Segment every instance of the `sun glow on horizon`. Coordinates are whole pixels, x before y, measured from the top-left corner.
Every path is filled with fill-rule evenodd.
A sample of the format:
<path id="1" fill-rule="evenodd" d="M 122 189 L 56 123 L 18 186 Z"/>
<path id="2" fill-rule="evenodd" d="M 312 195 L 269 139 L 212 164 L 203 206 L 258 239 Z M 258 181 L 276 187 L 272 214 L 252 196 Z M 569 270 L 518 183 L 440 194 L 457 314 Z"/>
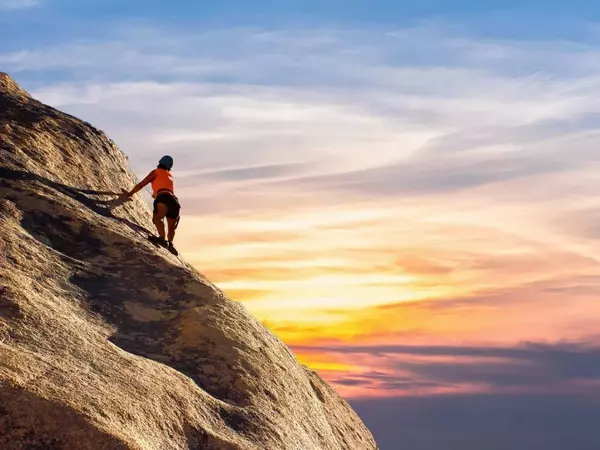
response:
<path id="1" fill-rule="evenodd" d="M 195 230 L 206 236 L 201 251 L 184 253 L 187 259 L 214 280 L 233 300 L 242 302 L 287 343 L 334 340 L 377 342 L 409 335 L 418 341 L 425 334 L 432 340 L 442 336 L 459 341 L 483 336 L 496 341 L 535 338 L 556 327 L 551 318 L 557 312 L 560 294 L 545 293 L 547 322 L 539 320 L 534 330 L 520 323 L 511 298 L 522 301 L 521 310 L 529 312 L 529 300 L 546 284 L 551 285 L 574 276 L 592 275 L 598 270 L 593 247 L 575 246 L 564 232 L 547 227 L 543 221 L 545 205 L 534 214 L 523 214 L 520 204 L 484 205 L 473 195 L 459 204 L 455 203 L 449 208 L 443 199 L 424 198 L 419 202 L 408 199 L 400 204 L 396 201 L 378 202 L 377 208 L 372 204 L 363 212 L 363 203 L 348 203 L 344 212 L 317 207 L 307 210 L 303 205 L 273 214 L 267 210 L 229 218 L 223 215 L 189 219 L 182 229 L 187 246 L 193 248 L 198 239 Z M 500 312 L 496 303 L 507 303 Z M 488 187 L 478 195 L 490 195 Z"/>

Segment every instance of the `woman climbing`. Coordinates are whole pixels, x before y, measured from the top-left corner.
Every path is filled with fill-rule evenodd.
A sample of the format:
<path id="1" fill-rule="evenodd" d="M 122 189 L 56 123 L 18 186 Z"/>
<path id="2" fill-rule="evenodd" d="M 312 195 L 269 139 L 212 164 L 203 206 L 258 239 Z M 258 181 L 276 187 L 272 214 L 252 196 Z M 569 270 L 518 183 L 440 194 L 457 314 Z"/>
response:
<path id="1" fill-rule="evenodd" d="M 178 253 L 173 244 L 176 229 L 178 225 L 180 217 L 180 206 L 177 198 L 174 193 L 174 186 L 171 171 L 173 164 L 173 157 L 166 155 L 161 158 L 156 169 L 153 170 L 129 192 L 122 194 L 122 200 L 126 201 L 148 184 L 151 183 L 154 201 L 153 210 L 153 222 L 157 229 L 159 237 L 151 235 L 147 238 L 153 243 L 164 247 L 177 256 Z M 168 232 L 165 234 L 165 229 L 164 220 L 166 217 Z"/>

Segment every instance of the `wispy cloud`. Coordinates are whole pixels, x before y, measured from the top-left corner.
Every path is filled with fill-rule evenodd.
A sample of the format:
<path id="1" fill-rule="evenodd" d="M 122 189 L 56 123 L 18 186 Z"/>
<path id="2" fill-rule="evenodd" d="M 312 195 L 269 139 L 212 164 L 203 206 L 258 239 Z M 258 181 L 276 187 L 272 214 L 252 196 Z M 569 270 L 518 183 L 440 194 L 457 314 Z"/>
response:
<path id="1" fill-rule="evenodd" d="M 573 343 L 543 344 L 530 343 L 514 347 L 485 347 L 384 345 L 376 346 L 362 346 L 344 345 L 325 347 L 294 347 L 295 351 L 309 358 L 311 354 L 328 354 L 333 361 L 339 354 L 344 362 L 355 369 L 344 374 L 338 370 L 324 371 L 325 376 L 349 395 L 364 395 L 370 391 L 372 395 L 432 395 L 440 393 L 471 393 L 493 394 L 510 393 L 595 394 L 600 382 L 600 350 L 595 344 Z"/>
<path id="2" fill-rule="evenodd" d="M 285 33 L 246 29 L 204 33 L 178 38 L 143 29 L 125 32 L 114 42 L 66 46 L 4 55 L 0 60 L 20 71 L 68 69 L 80 78 L 88 74 L 107 79 L 104 84 L 46 88 L 37 92 L 43 99 L 106 123 L 118 140 L 131 151 L 143 147 L 157 154 L 176 147 L 181 155 L 202 154 L 192 165 L 221 170 L 226 163 L 233 167 L 313 162 L 274 179 L 269 175 L 261 178 L 287 185 L 297 179 L 298 189 L 320 191 L 328 189 L 392 195 L 461 189 L 582 167 L 592 161 L 597 138 L 593 133 L 598 118 L 592 96 L 600 84 L 594 71 L 583 62 L 597 59 L 596 49 L 581 50 L 569 78 L 552 77 L 553 72 L 505 73 L 500 69 L 544 53 L 548 61 L 568 63 L 573 59 L 572 48 L 501 42 L 486 43 L 446 37 L 427 29 L 368 34 L 336 30 Z M 98 114 L 127 114 L 129 121 L 153 127 L 143 142 L 121 130 L 117 122 Z M 441 44 L 445 51 L 434 65 L 414 61 L 416 51 L 397 51 L 409 42 L 427 53 Z M 146 78 L 166 80 L 160 83 L 133 81 L 122 83 L 134 73 L 143 73 Z M 498 70 L 486 63 L 484 56 L 498 60 Z M 151 108 L 160 102 L 168 115 Z M 239 170 L 234 181 L 243 184 Z M 205 50 L 190 54 L 194 46 Z M 565 159 L 565 147 L 571 150 Z"/>

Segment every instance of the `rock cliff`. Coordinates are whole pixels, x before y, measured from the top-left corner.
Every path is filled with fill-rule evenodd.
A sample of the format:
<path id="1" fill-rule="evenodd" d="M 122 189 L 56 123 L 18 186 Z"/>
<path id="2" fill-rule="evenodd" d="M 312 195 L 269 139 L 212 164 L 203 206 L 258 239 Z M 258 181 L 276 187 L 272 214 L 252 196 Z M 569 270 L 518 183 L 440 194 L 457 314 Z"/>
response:
<path id="1" fill-rule="evenodd" d="M 154 247 L 145 238 L 146 230 L 152 229 L 150 208 L 141 197 L 112 210 L 106 207 L 113 194 L 136 183 L 125 156 L 110 139 L 89 124 L 36 101 L 5 74 L 0 74 L 0 448 L 4 450 L 31 449 L 250 449 L 257 450 L 376 449 L 376 445 L 369 431 L 343 399 L 314 372 L 300 365 L 285 345 L 251 316 L 241 304 L 229 300 L 202 275 L 165 250 Z"/>

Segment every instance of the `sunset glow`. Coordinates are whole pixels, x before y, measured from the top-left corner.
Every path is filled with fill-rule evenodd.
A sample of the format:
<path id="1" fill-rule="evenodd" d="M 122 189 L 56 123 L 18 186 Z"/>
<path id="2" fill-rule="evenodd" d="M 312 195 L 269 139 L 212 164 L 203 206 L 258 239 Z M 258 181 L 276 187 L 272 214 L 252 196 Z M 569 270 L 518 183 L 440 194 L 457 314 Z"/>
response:
<path id="1" fill-rule="evenodd" d="M 569 340 L 587 339 L 592 331 L 590 313 L 600 311 L 595 297 L 598 247 L 596 240 L 576 233 L 557 218 L 571 209 L 595 207 L 597 202 L 588 197 L 555 198 L 560 185 L 568 192 L 580 183 L 574 180 L 595 178 L 593 171 L 581 169 L 569 179 L 562 174 L 495 184 L 453 193 L 366 202 L 346 196 L 331 200 L 332 205 L 309 206 L 310 198 L 277 211 L 260 210 L 230 217 L 221 214 L 188 219 L 181 227 L 181 239 L 199 251 L 185 252 L 188 260 L 215 281 L 233 299 L 241 302 L 289 345 L 300 347 L 297 358 L 333 382 L 350 377 L 364 377 L 362 385 L 336 385 L 347 396 L 375 396 L 486 391 L 490 386 L 465 384 L 444 388 L 437 386 L 415 390 L 410 384 L 391 390 L 364 375 L 375 367 L 391 379 L 400 374 L 391 367 L 385 367 L 386 358 L 360 358 L 350 353 L 321 352 L 319 345 L 430 345 L 442 342 L 448 345 L 517 345 L 525 341 L 544 342 L 556 336 Z M 538 185 L 549 186 L 547 195 L 540 191 Z"/>

